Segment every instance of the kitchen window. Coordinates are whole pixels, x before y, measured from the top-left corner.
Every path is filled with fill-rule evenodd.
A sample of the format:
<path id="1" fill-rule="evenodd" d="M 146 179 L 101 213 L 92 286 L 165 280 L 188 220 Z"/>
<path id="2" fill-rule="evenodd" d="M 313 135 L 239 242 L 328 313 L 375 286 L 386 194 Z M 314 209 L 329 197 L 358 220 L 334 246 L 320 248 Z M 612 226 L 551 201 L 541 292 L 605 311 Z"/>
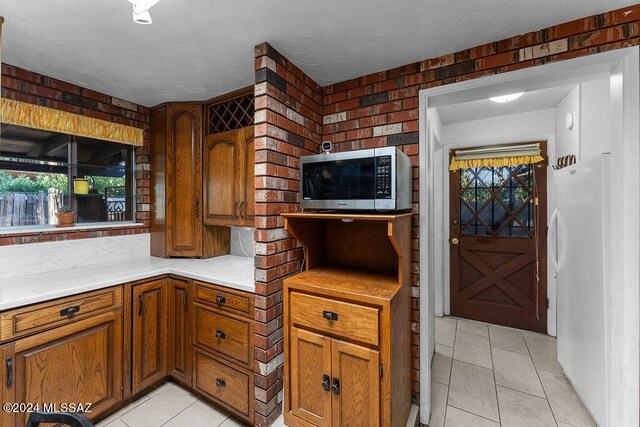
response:
<path id="1" fill-rule="evenodd" d="M 120 223 L 134 221 L 135 215 L 134 146 L 7 124 L 3 124 L 0 135 L 0 231 L 20 227 L 34 228 L 51 227 L 56 224 L 55 213 L 65 206 L 76 212 L 76 224 Z"/>

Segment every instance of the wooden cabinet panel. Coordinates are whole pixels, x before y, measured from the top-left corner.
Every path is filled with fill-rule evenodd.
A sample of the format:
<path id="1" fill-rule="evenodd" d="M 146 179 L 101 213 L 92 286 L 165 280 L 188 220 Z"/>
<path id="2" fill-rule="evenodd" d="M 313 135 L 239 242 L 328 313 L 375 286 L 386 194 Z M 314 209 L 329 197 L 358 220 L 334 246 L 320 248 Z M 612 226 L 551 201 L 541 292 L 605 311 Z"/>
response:
<path id="1" fill-rule="evenodd" d="M 241 205 L 240 204 L 241 224 L 244 226 L 255 227 L 255 166 L 254 131 L 254 126 L 243 128 L 242 139 L 242 154 L 243 170 L 240 185 L 243 186 Z"/>
<path id="2" fill-rule="evenodd" d="M 340 301 L 333 299 L 292 292 L 290 303 L 290 314 L 291 324 L 304 326 L 340 337 L 344 337 L 365 343 L 377 346 L 379 342 L 379 309 L 371 307 Z M 329 320 L 325 317 L 329 313 L 334 316 L 334 320 Z"/>
<path id="3" fill-rule="evenodd" d="M 203 178 L 205 183 L 204 194 L 205 201 L 204 212 L 204 223 L 214 225 L 235 225 L 239 217 L 239 207 L 240 189 L 238 185 L 238 177 L 240 173 L 238 166 L 239 153 L 240 147 L 237 141 L 241 129 L 207 136 L 204 145 L 204 174 Z"/>
<path id="4" fill-rule="evenodd" d="M 204 224 L 215 225 L 235 225 L 254 226 L 255 208 L 255 189 L 254 178 L 255 174 L 254 127 L 250 127 L 209 135 L 205 138 L 204 149 L 204 195 L 205 199 L 204 216 Z"/>
<path id="5" fill-rule="evenodd" d="M 291 413 L 315 426 L 331 426 L 331 394 L 330 390 L 331 368 L 331 339 L 314 333 L 293 327 L 291 331 L 291 352 L 288 369 L 291 376 Z"/>
<path id="6" fill-rule="evenodd" d="M 191 384 L 191 353 L 192 346 L 190 336 L 191 328 L 189 310 L 190 305 L 189 290 L 189 282 L 187 281 L 170 278 L 168 281 L 168 300 L 169 314 L 168 318 L 169 326 L 168 355 L 168 370 L 170 375 L 187 385 Z"/>
<path id="7" fill-rule="evenodd" d="M 133 296 L 132 302 L 133 306 L 132 313 L 134 318 L 132 323 L 133 331 L 132 354 L 133 361 L 132 366 L 132 389 L 135 394 L 162 379 L 167 373 L 167 313 L 165 295 L 164 280 L 158 280 L 133 286 L 132 290 Z"/>
<path id="8" fill-rule="evenodd" d="M 252 409 L 253 399 L 251 395 L 253 391 L 253 374 L 249 371 L 237 369 L 210 356 L 199 350 L 196 350 L 194 358 L 194 388 L 219 402 L 244 418 L 253 419 Z"/>
<path id="9" fill-rule="evenodd" d="M 41 303 L 4 312 L 0 314 L 0 342 L 10 340 L 74 322 L 94 315 L 98 313 L 121 307 L 122 303 L 122 287 L 117 287 L 110 288 L 74 296 Z"/>
<path id="10" fill-rule="evenodd" d="M 332 412 L 333 426 L 366 427 L 375 427 L 379 425 L 380 419 L 380 389 L 379 352 L 356 345 L 332 339 L 331 347 L 332 357 L 332 383 L 338 381 L 339 387 L 338 393 L 332 390 Z"/>
<path id="11" fill-rule="evenodd" d="M 198 302 L 202 302 L 210 304 L 220 310 L 239 314 L 253 319 L 253 297 L 247 294 L 242 294 L 237 291 L 222 288 L 211 284 L 195 281 L 194 280 L 195 296 Z"/>
<path id="12" fill-rule="evenodd" d="M 224 357 L 229 358 L 249 366 L 253 354 L 252 337 L 253 333 L 250 320 L 246 319 L 232 317 L 207 309 L 197 304 L 195 306 L 194 329 L 194 339 L 196 344 L 201 345 L 217 352 Z"/>
<path id="13" fill-rule="evenodd" d="M 169 231 L 167 235 L 168 256 L 202 256 L 202 223 L 200 202 L 202 189 L 201 163 L 202 113 L 201 105 L 195 104 L 173 104 L 168 106 L 167 156 L 166 169 L 166 225 Z"/>
<path id="14" fill-rule="evenodd" d="M 14 343 L 0 346 L 0 401 L 3 403 L 16 403 L 15 390 L 15 381 L 13 368 L 15 359 Z M 13 426 L 15 422 L 15 415 L 0 409 L 0 426 Z"/>
<path id="15" fill-rule="evenodd" d="M 118 402 L 122 397 L 122 311 L 106 313 L 69 325 L 16 341 L 13 345 L 13 396 L 14 402 L 45 403 L 92 403 L 91 412 L 88 416 L 93 419 Z M 25 414 L 18 414 L 15 420 L 15 426 L 23 426 L 27 423 Z"/>

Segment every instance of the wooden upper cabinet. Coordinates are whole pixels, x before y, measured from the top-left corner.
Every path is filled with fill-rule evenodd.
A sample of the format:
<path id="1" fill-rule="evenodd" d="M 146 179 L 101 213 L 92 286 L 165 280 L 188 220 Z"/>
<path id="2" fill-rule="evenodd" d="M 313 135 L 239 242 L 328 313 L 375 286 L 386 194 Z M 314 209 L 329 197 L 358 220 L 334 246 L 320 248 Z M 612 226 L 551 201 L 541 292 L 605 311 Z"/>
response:
<path id="1" fill-rule="evenodd" d="M 92 402 L 90 418 L 95 419 L 122 399 L 122 367 L 123 347 L 122 312 L 119 310 L 102 314 L 48 331 L 20 339 L 0 349 L 3 359 L 3 369 L 2 400 L 6 402 L 51 404 Z M 0 417 L 3 426 L 26 426 L 26 413 L 11 415 L 5 413 Z"/>
<path id="2" fill-rule="evenodd" d="M 240 189 L 238 185 L 239 167 L 239 157 L 240 147 L 237 140 L 242 129 L 206 136 L 204 146 L 204 195 L 205 199 L 204 214 L 204 224 L 219 225 L 236 225 L 239 216 L 238 211 Z"/>
<path id="3" fill-rule="evenodd" d="M 205 138 L 204 147 L 204 171 L 203 175 L 204 185 L 204 223 L 208 225 L 240 225 L 253 226 L 255 213 L 254 158 L 254 128 L 250 127 L 209 135 Z"/>
<path id="4" fill-rule="evenodd" d="M 202 127 L 202 106 L 198 104 L 170 104 L 167 109 L 166 183 L 166 225 L 169 231 L 167 235 L 167 248 L 168 256 L 202 256 L 202 233 L 201 198 L 202 186 L 201 163 Z"/>
<path id="5" fill-rule="evenodd" d="M 324 336 L 294 327 L 291 330 L 291 351 L 290 360 L 287 367 L 290 371 L 291 377 L 291 413 L 314 426 L 331 426 L 331 420 L 331 339 Z"/>
<path id="6" fill-rule="evenodd" d="M 132 343 L 132 356 L 133 362 L 132 389 L 134 394 L 156 383 L 166 376 L 167 372 L 167 315 L 165 291 L 165 285 L 166 280 L 162 279 L 133 286 L 132 291 L 133 336 Z"/>

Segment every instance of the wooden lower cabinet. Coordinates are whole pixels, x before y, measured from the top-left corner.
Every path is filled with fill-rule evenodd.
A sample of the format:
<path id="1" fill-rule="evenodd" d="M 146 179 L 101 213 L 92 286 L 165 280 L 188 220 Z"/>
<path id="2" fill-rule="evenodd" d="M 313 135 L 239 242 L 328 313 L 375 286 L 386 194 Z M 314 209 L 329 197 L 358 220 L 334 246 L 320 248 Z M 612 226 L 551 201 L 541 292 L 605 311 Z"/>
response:
<path id="1" fill-rule="evenodd" d="M 251 294 L 211 284 L 169 275 L 0 312 L 4 327 L 0 336 L 0 397 L 2 403 L 45 404 L 91 404 L 89 418 L 98 421 L 148 390 L 171 378 L 222 406 L 246 422 L 253 423 L 255 406 L 253 360 L 255 297 Z M 0 411 L 0 427 L 23 427 L 26 423 L 26 414 L 13 414 Z"/>
<path id="2" fill-rule="evenodd" d="M 237 365 L 231 364 L 213 355 L 196 348 L 194 353 L 193 370 L 193 388 L 209 397 L 243 419 L 252 420 L 254 400 L 252 394 L 254 387 L 254 373 Z"/>
<path id="3" fill-rule="evenodd" d="M 332 400 L 330 391 L 331 375 L 331 339 L 327 337 L 294 327 L 291 330 L 291 353 L 289 367 L 291 375 L 291 413 L 297 417 L 315 426 L 331 426 L 331 404 Z"/>
<path id="4" fill-rule="evenodd" d="M 95 419 L 122 399 L 122 359 L 123 355 L 122 322 L 122 311 L 109 312 L 46 332 L 21 339 L 3 347 L 3 369 L 4 377 L 2 393 L 3 402 L 17 402 L 46 404 L 82 404 L 91 403 L 89 418 Z M 2 426 L 26 426 L 26 413 L 12 415 L 3 414 Z"/>
<path id="5" fill-rule="evenodd" d="M 192 374 L 191 369 L 192 348 L 191 341 L 191 318 L 190 311 L 192 310 L 189 292 L 189 281 L 173 278 L 168 278 L 168 308 L 169 312 L 168 321 L 168 330 L 169 334 L 168 345 L 168 371 L 171 376 L 186 385 L 190 387 Z"/>
<path id="6" fill-rule="evenodd" d="M 332 426 L 377 427 L 380 423 L 380 380 L 381 374 L 379 360 L 379 352 L 357 345 L 337 340 L 331 340 L 332 376 Z"/>
<path id="7" fill-rule="evenodd" d="M 134 394 L 162 380 L 167 374 L 167 318 L 168 313 L 166 299 L 166 279 L 162 279 L 136 285 L 132 287 L 133 320 L 132 325 L 132 390 Z"/>
<path id="8" fill-rule="evenodd" d="M 352 426 L 373 427 L 379 425 L 379 396 L 380 384 L 379 351 L 337 340 L 299 328 L 293 327 L 291 331 L 291 352 L 289 369 L 291 373 L 291 414 L 315 426 Z"/>

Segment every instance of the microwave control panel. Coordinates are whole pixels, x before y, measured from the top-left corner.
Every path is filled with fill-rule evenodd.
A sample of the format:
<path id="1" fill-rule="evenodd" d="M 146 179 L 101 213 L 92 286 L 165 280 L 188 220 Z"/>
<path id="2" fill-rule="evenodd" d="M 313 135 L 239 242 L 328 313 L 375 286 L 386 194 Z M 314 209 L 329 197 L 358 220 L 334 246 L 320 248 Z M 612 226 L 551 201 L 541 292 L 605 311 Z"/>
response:
<path id="1" fill-rule="evenodd" d="M 390 199 L 392 195 L 392 181 L 391 177 L 392 169 L 392 156 L 375 156 L 376 168 L 376 192 L 375 199 Z"/>

